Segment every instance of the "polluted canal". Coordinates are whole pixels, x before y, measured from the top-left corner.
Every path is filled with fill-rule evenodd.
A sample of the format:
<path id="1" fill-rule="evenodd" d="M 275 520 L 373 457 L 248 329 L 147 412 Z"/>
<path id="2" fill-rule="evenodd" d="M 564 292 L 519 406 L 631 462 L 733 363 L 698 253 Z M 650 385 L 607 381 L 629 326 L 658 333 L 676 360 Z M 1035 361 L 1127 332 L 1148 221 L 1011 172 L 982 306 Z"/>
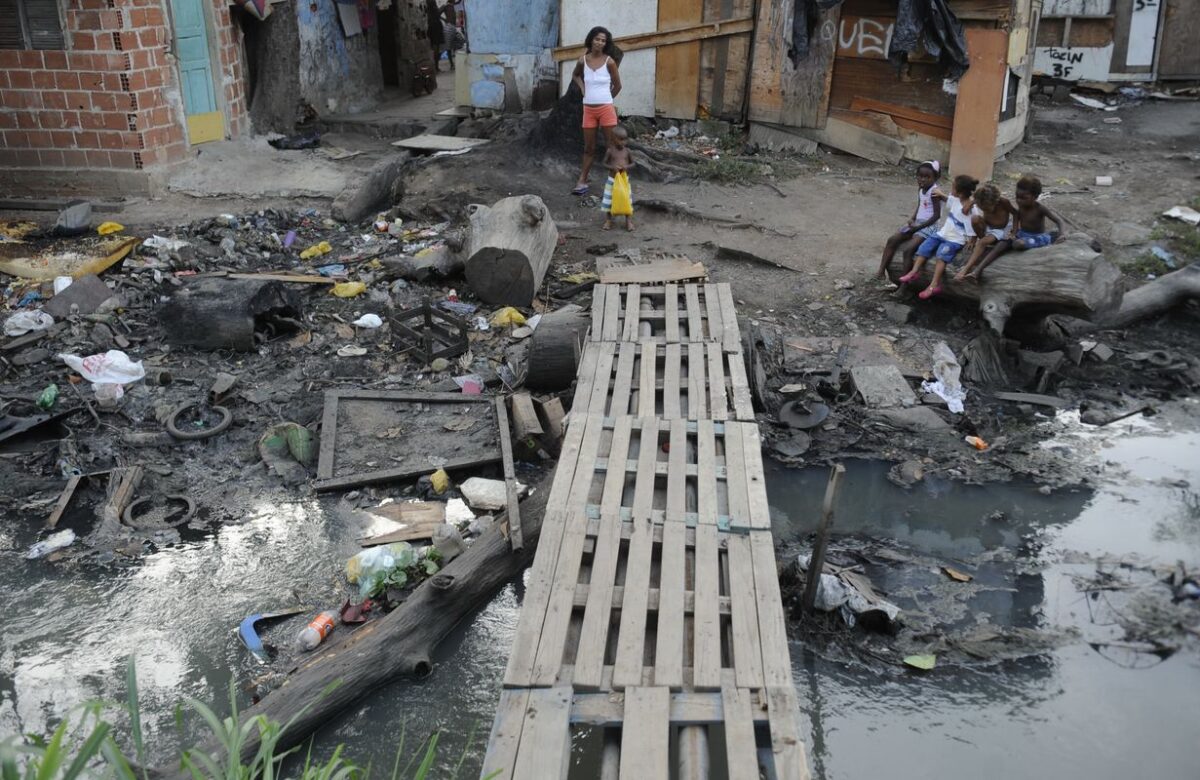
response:
<path id="1" fill-rule="evenodd" d="M 828 562 L 859 568 L 902 612 L 895 636 L 848 628 L 833 614 L 793 623 L 792 655 L 812 768 L 816 777 L 854 778 L 882 774 L 915 778 L 948 771 L 980 775 L 1127 777 L 1140 768 L 1168 777 L 1188 776 L 1194 765 L 1194 739 L 1160 739 L 1198 721 L 1200 706 L 1192 694 L 1200 683 L 1194 602 L 1175 603 L 1156 566 L 1192 568 L 1200 558 L 1200 497 L 1197 493 L 1200 433 L 1185 423 L 1195 410 L 1187 403 L 1172 413 L 1091 429 L 1062 414 L 1059 433 L 1044 446 L 1064 448 L 1098 466 L 1092 486 L 1047 490 L 1022 482 L 970 486 L 930 476 L 909 489 L 890 483 L 886 462 L 850 461 L 837 512 Z M 336 497 L 299 500 L 267 491 L 251 501 L 243 520 L 192 533 L 127 565 L 50 566 L 18 555 L 35 537 L 11 522 L 0 534 L 5 564 L 1 569 L 0 733 L 47 733 L 63 714 L 92 699 L 121 700 L 126 658 L 137 658 L 144 724 L 155 763 L 204 735 L 195 718 L 185 717 L 181 739 L 174 710 L 190 696 L 228 713 L 230 686 L 241 707 L 282 679 L 283 664 L 259 665 L 233 635 L 239 620 L 255 611 L 327 603 L 344 593 L 342 564 L 364 531 L 360 514 Z M 357 763 L 391 766 L 403 738 L 404 761 L 419 755 L 421 741 L 439 729 L 438 776 L 477 774 L 524 591 L 513 582 L 441 644 L 428 678 L 383 687 L 342 713 L 315 735 L 313 753 L 327 757 L 341 743 Z M 785 589 L 794 556 L 808 550 L 828 472 L 770 464 L 767 479 Z M 308 618 L 301 616 L 262 630 L 265 641 L 287 647 Z M 911 653 L 933 654 L 936 668 L 921 672 L 900 662 Z M 593 763 L 585 731 L 577 736 L 576 764 Z M 946 568 L 972 579 L 964 583 L 946 575 Z"/>

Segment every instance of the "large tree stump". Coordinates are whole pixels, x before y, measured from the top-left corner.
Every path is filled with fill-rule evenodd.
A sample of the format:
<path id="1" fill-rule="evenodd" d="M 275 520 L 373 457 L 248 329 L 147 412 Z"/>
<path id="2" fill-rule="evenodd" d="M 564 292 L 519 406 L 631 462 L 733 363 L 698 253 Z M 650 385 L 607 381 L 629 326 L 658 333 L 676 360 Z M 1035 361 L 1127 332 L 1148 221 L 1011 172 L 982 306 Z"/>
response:
<path id="1" fill-rule="evenodd" d="M 1003 333 L 1013 311 L 1019 308 L 1066 314 L 1090 320 L 1101 319 L 1120 309 L 1123 289 L 1120 270 L 1090 247 L 1091 237 L 1075 232 L 1060 243 L 1024 252 L 1012 251 L 1000 258 L 985 270 L 981 281 L 954 282 L 952 270 L 948 269 L 943 281 L 944 296 L 963 300 L 978 301 L 982 317 L 998 333 Z M 889 276 L 895 281 L 904 273 L 902 256 L 898 252 L 888 267 Z M 934 263 L 932 259 L 926 263 L 921 279 L 913 283 L 914 288 L 921 289 L 931 281 Z"/>
<path id="2" fill-rule="evenodd" d="M 301 311 L 299 296 L 281 282 L 217 278 L 198 279 L 188 282 L 161 305 L 159 312 L 160 322 L 165 326 L 169 340 L 175 344 L 213 350 L 224 349 L 247 352 L 256 349 L 256 332 L 270 329 L 278 318 L 298 320 Z"/>
<path id="3" fill-rule="evenodd" d="M 551 392 L 567 389 L 575 379 L 584 339 L 590 323 L 590 315 L 581 311 L 559 311 L 544 315 L 530 340 L 530 346 L 525 384 L 532 389 Z"/>
<path id="4" fill-rule="evenodd" d="M 544 202 L 536 195 L 504 198 L 491 207 L 475 204 L 470 207 L 468 235 L 466 245 L 466 278 L 473 291 L 489 304 L 528 307 L 542 282 L 557 244 L 558 231 Z"/>

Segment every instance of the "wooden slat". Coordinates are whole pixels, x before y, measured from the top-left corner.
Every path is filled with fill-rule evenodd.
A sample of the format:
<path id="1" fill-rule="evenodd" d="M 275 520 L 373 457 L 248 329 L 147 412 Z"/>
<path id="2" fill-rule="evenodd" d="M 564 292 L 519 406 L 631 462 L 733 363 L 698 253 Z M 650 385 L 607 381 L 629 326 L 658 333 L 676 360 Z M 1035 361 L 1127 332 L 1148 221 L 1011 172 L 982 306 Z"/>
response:
<path id="1" fill-rule="evenodd" d="M 763 661 L 764 681 L 768 687 L 791 687 L 792 680 L 786 630 L 774 554 L 774 547 L 770 534 L 751 533 L 749 537 L 759 611 L 759 631 Z"/>
<path id="2" fill-rule="evenodd" d="M 627 342 L 637 341 L 639 334 L 640 312 L 640 285 L 632 284 L 624 287 L 626 297 L 625 318 L 623 330 L 623 340 Z"/>
<path id="3" fill-rule="evenodd" d="M 744 426 L 730 423 L 725 425 L 725 434 L 724 438 L 726 473 L 726 489 L 731 529 L 750 528 L 748 496 L 746 488 L 747 475 L 745 465 L 743 434 Z"/>
<path id="4" fill-rule="evenodd" d="M 721 345 L 714 343 L 710 343 L 706 345 L 708 356 L 708 379 L 710 398 L 711 419 L 723 421 L 728 418 L 728 406 L 726 396 L 726 387 L 724 370 L 724 355 Z"/>
<path id="5" fill-rule="evenodd" d="M 715 525 L 699 525 L 696 529 L 694 590 L 695 594 L 693 676 L 693 685 L 696 690 L 715 690 L 721 686 L 721 657 L 720 624 L 718 605 L 720 578 L 719 562 L 718 531 Z"/>
<path id="6" fill-rule="evenodd" d="M 616 369 L 614 378 L 610 411 L 608 416 L 616 417 L 630 414 L 630 394 L 637 348 L 636 344 L 627 341 L 620 344 Z"/>
<path id="7" fill-rule="evenodd" d="M 730 353 L 728 359 L 728 367 L 733 399 L 734 418 L 739 420 L 750 421 L 754 420 L 753 404 L 742 354 L 740 351 Z"/>
<path id="8" fill-rule="evenodd" d="M 338 411 L 338 396 L 337 391 L 327 391 L 325 395 L 321 430 L 322 444 L 319 449 L 318 472 L 318 479 L 332 479 L 334 474 L 336 428 Z M 328 446 L 324 441 L 325 437 L 329 439 Z"/>
<path id="9" fill-rule="evenodd" d="M 590 339 L 593 341 L 601 341 L 603 332 L 603 322 L 606 309 L 606 296 L 608 288 L 606 285 L 598 284 L 593 286 L 592 311 L 592 321 L 590 331 Z M 578 376 L 582 377 L 584 376 L 581 372 Z"/>
<path id="10" fill-rule="evenodd" d="M 571 689 L 566 687 L 530 690 L 514 773 L 514 778 L 566 778 L 570 763 L 571 749 L 570 721 L 571 699 Z"/>
<path id="11" fill-rule="evenodd" d="M 699 92 L 700 58 L 700 40 L 659 47 L 656 51 L 655 80 L 655 114 L 678 119 L 691 120 L 695 118 Z M 695 0 L 657 0 L 658 28 L 662 29 L 697 24 L 703 20 L 703 3 Z"/>
<path id="12" fill-rule="evenodd" d="M 596 365 L 595 382 L 590 401 L 585 411 L 590 415 L 607 415 L 609 403 L 609 384 L 612 374 L 616 343 L 606 342 L 601 345 L 601 351 L 598 357 Z"/>
<path id="13" fill-rule="evenodd" d="M 721 312 L 717 292 L 718 285 L 712 283 L 703 285 L 702 289 L 704 293 L 704 308 L 706 317 L 707 331 L 705 340 L 721 340 L 723 333 L 723 328 Z"/>
<path id="14" fill-rule="evenodd" d="M 625 694 L 624 722 L 621 741 L 620 777 L 643 780 L 666 780 L 670 777 L 669 758 L 670 726 L 670 689 L 663 687 L 639 687 L 629 688 Z"/>
<path id="15" fill-rule="evenodd" d="M 886 102 L 860 96 L 856 96 L 850 103 L 850 109 L 856 111 L 872 111 L 889 115 L 894 119 L 898 117 L 908 119 L 922 124 L 933 125 L 948 130 L 952 129 L 953 124 L 951 116 L 931 113 L 895 103 Z"/>
<path id="16" fill-rule="evenodd" d="M 602 340 L 607 341 L 619 341 L 622 334 L 620 321 L 621 303 L 621 288 L 615 285 L 606 287 Z"/>
<path id="17" fill-rule="evenodd" d="M 982 181 L 992 177 L 999 118 L 995 108 L 1000 103 L 1008 71 L 1007 60 L 1008 31 L 998 29 L 966 28 L 966 36 L 970 67 L 960 80 L 955 107 L 950 156 L 950 169 L 957 174 L 968 174 Z"/>
<path id="18" fill-rule="evenodd" d="M 503 397 L 497 396 L 495 400 L 495 406 L 502 457 L 502 466 L 506 487 L 506 506 L 510 545 L 512 550 L 517 551 L 523 548 L 523 540 L 517 483 L 511 444 L 507 411 Z M 530 411 L 536 421 L 536 413 L 532 411 L 532 405 L 530 401 Z"/>
<path id="19" fill-rule="evenodd" d="M 681 345 L 677 343 L 668 343 L 665 347 L 664 382 L 663 387 L 663 418 L 671 420 L 680 419 L 682 415 L 680 392 L 681 388 Z"/>
<path id="20" fill-rule="evenodd" d="M 574 685 L 583 688 L 596 688 L 600 687 L 612 614 L 612 595 L 621 542 L 622 524 L 619 520 L 620 503 L 625 481 L 625 473 L 616 470 L 607 473 L 601 504 L 600 525 L 592 567 L 587 606 L 584 615 L 574 673 Z M 616 421 L 610 450 L 622 456 L 629 450 L 632 418 L 624 417 Z"/>
<path id="21" fill-rule="evenodd" d="M 688 352 L 688 419 L 697 420 L 707 417 L 706 362 L 704 358 L 704 348 L 702 344 L 690 342 L 687 346 Z"/>
<path id="22" fill-rule="evenodd" d="M 665 288 L 664 307 L 665 339 L 668 344 L 679 342 L 680 338 L 678 315 L 678 284 L 666 284 Z"/>
<path id="23" fill-rule="evenodd" d="M 657 346 L 648 342 L 641 345 L 640 378 L 637 415 L 641 417 L 651 417 L 656 415 L 657 405 Z"/>
<path id="24" fill-rule="evenodd" d="M 614 685 L 620 687 L 640 684 L 645 651 L 645 633 L 647 614 L 647 592 L 650 583 L 653 531 L 651 512 L 653 506 L 658 420 L 652 418 L 643 419 L 633 504 L 633 534 L 630 540 L 625 585 L 625 597 L 622 608 L 614 675 Z"/>
<path id="25" fill-rule="evenodd" d="M 716 525 L 718 516 L 717 479 L 715 455 L 715 428 L 712 420 L 700 420 L 697 424 L 697 487 L 699 524 Z"/>
<path id="26" fill-rule="evenodd" d="M 705 339 L 704 331 L 702 325 L 702 314 L 698 294 L 698 286 L 693 284 L 684 285 L 688 327 L 688 342 L 699 342 Z"/>
<path id="27" fill-rule="evenodd" d="M 686 510 L 686 473 L 687 439 L 686 422 L 681 419 L 670 420 L 670 427 L 666 512 L 666 520 L 670 522 L 684 522 Z"/>
<path id="28" fill-rule="evenodd" d="M 614 38 L 614 42 L 625 52 L 662 47 L 678 43 L 743 34 L 754 30 L 754 20 L 748 16 L 730 19 L 707 22 L 678 29 L 664 30 Z M 553 49 L 553 57 L 556 62 L 575 60 L 584 55 L 584 48 L 578 45 Z"/>
<path id="29" fill-rule="evenodd" d="M 760 775 L 754 728 L 750 690 L 723 684 L 721 693 L 722 697 L 722 719 L 724 723 L 728 773 L 729 780 L 758 780 Z"/>
<path id="30" fill-rule="evenodd" d="M 770 509 L 766 491 L 759 430 L 756 424 L 740 424 L 742 435 L 743 455 L 745 466 L 743 472 L 746 478 L 747 501 L 749 513 L 750 528 L 770 531 L 771 527 Z"/>
<path id="31" fill-rule="evenodd" d="M 590 406 L 594 385 L 602 381 L 597 372 L 597 363 L 604 345 L 598 342 L 594 344 L 588 344 L 583 353 L 579 366 L 575 393 L 571 408 L 576 414 L 587 413 Z M 607 378 L 604 378 L 604 383 L 607 387 Z"/>
<path id="32" fill-rule="evenodd" d="M 771 687 L 766 690 L 772 743 L 772 753 L 775 764 L 775 777 L 799 780 L 809 780 L 810 776 L 803 745 L 800 740 L 798 709 L 794 690 L 790 685 L 785 687 Z"/>
<path id="33" fill-rule="evenodd" d="M 526 689 L 502 690 L 483 765 L 481 776 L 493 777 L 497 780 L 518 780 L 514 772 L 519 745 L 529 699 L 529 691 Z"/>
<path id="34" fill-rule="evenodd" d="M 731 624 L 733 661 L 737 686 L 759 688 L 763 686 L 762 657 L 759 629 L 758 600 L 754 582 L 754 571 L 749 538 L 733 534 L 727 540 L 727 555 L 729 567 Z M 763 604 L 764 609 L 782 610 L 782 604 Z"/>
<path id="35" fill-rule="evenodd" d="M 571 489 L 565 508 L 567 526 L 564 532 L 558 555 L 545 617 L 543 623 L 532 678 L 532 685 L 549 686 L 554 684 L 562 663 L 567 634 L 574 605 L 574 589 L 579 579 L 579 571 L 587 526 L 582 517 L 592 480 L 594 466 L 603 433 L 603 418 L 589 415 Z"/>
<path id="36" fill-rule="evenodd" d="M 726 283 L 717 285 L 720 310 L 722 315 L 722 328 L 721 339 L 724 350 L 730 353 L 738 352 L 740 360 L 741 342 L 737 316 L 730 285 Z"/>
<path id="37" fill-rule="evenodd" d="M 683 523 L 667 521 L 663 527 L 663 533 L 655 661 L 655 685 L 679 689 L 683 685 L 684 647 L 684 596 L 685 584 L 686 527 Z"/>

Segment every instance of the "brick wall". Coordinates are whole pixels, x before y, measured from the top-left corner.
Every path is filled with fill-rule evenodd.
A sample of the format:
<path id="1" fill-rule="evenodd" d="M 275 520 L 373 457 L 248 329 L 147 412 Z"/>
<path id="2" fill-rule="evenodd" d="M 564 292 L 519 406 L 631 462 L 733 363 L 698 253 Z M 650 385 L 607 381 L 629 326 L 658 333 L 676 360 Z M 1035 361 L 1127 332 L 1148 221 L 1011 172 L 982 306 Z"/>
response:
<path id="1" fill-rule="evenodd" d="M 68 51 L 0 51 L 0 168 L 146 170 L 185 159 L 188 149 L 178 78 L 170 52 L 171 34 L 164 8 L 165 0 L 69 0 L 64 19 Z M 224 105 L 231 135 L 236 136 L 246 129 L 240 32 L 233 27 L 224 0 L 211 0 L 219 53 Z"/>

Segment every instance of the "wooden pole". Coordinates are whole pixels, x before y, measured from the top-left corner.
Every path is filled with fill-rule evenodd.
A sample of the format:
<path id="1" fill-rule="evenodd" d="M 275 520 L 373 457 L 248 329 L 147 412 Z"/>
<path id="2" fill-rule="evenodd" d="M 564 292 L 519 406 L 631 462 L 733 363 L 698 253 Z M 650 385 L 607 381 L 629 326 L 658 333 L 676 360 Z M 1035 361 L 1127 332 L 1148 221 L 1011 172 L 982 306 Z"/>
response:
<path id="1" fill-rule="evenodd" d="M 831 471 L 824 498 L 819 528 L 807 572 L 807 579 L 802 601 L 802 606 L 807 613 L 813 611 L 829 537 L 832 529 L 834 504 L 845 469 L 844 465 L 836 464 Z"/>

